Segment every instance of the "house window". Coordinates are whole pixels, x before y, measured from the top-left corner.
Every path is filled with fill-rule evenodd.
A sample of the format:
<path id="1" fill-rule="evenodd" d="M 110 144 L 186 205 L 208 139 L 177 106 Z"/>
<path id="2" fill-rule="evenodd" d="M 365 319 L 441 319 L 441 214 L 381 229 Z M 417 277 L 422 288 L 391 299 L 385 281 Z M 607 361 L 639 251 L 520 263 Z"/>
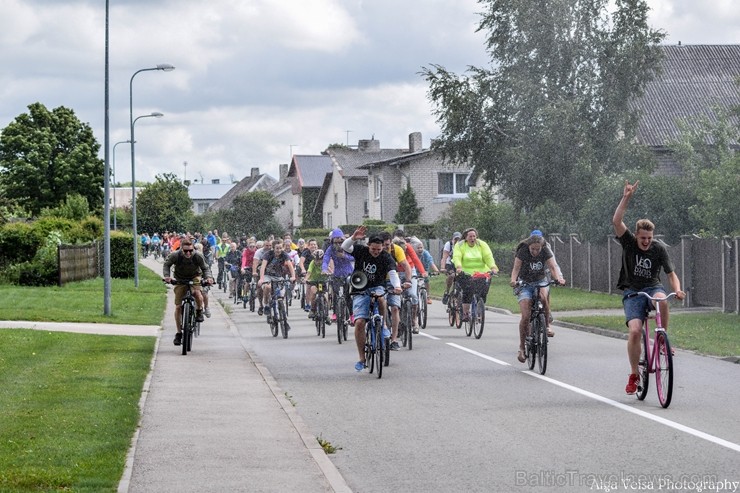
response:
<path id="1" fill-rule="evenodd" d="M 338 193 L 334 193 L 334 208 L 338 208 L 339 204 L 339 195 Z"/>
<path id="2" fill-rule="evenodd" d="M 438 178 L 438 195 L 447 195 L 466 194 L 470 191 L 470 187 L 465 183 L 468 177 L 468 173 L 439 173 Z"/>
<path id="3" fill-rule="evenodd" d="M 208 209 L 210 205 L 209 203 L 198 203 L 198 213 L 201 214 L 205 213 Z"/>
<path id="4" fill-rule="evenodd" d="M 327 213 L 326 216 L 326 228 L 329 229 L 333 229 L 332 216 L 332 214 L 331 213 Z"/>
<path id="5" fill-rule="evenodd" d="M 378 176 L 374 177 L 374 196 L 376 201 L 381 200 L 382 188 L 382 181 Z"/>

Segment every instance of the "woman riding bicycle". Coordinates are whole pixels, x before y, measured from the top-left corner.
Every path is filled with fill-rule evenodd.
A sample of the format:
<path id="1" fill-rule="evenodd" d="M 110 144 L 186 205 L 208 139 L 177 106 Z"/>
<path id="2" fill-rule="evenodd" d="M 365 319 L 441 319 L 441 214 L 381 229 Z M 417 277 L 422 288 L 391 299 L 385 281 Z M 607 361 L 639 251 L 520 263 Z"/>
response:
<path id="1" fill-rule="evenodd" d="M 352 273 L 354 269 L 354 257 L 342 248 L 345 236 L 341 229 L 335 228 L 330 235 L 330 242 L 325 250 L 321 267 L 321 272 L 330 275 L 330 288 L 333 298 L 333 293 L 339 292 L 339 286 L 344 284 L 345 302 L 345 306 L 352 308 L 352 302 L 346 280 Z M 336 321 L 337 314 L 333 313 L 331 319 Z M 336 312 L 336 303 L 333 304 L 332 311 Z"/>
<path id="2" fill-rule="evenodd" d="M 470 305 L 474 291 L 486 300 L 489 284 L 481 279 L 476 279 L 470 276 L 477 272 L 483 273 L 489 271 L 495 275 L 499 270 L 494 259 L 490 248 L 485 241 L 478 239 L 477 229 L 469 228 L 462 233 L 462 240 L 457 243 L 453 250 L 453 262 L 458 275 L 464 273 L 468 275 L 458 279 L 463 290 L 463 321 L 469 321 Z"/>
<path id="3" fill-rule="evenodd" d="M 308 318 L 315 319 L 316 309 L 315 300 L 318 288 L 317 287 L 319 283 L 326 283 L 329 277 L 328 274 L 323 274 L 321 269 L 324 253 L 324 251 L 320 249 L 316 249 L 314 253 L 314 258 L 308 265 L 306 269 L 306 274 L 305 281 L 307 286 L 306 301 L 306 306 L 309 310 Z"/>
<path id="4" fill-rule="evenodd" d="M 552 338 L 555 334 L 549 326 L 550 320 L 550 312 L 547 281 L 547 269 L 555 278 L 559 285 L 564 285 L 565 281 L 550 249 L 546 247 L 545 238 L 541 235 L 533 234 L 521 242 L 517 247 L 510 282 L 511 286 L 515 287 L 519 279 L 529 285 L 519 287 L 515 292 L 518 298 L 521 315 L 519 325 L 520 341 L 517 359 L 522 363 L 526 360 L 524 350 L 525 339 L 528 333 L 528 328 L 531 312 L 531 301 L 534 295 L 535 285 L 539 283 L 545 284 L 540 289 L 540 299 L 544 307 L 547 326 L 547 335 Z"/>

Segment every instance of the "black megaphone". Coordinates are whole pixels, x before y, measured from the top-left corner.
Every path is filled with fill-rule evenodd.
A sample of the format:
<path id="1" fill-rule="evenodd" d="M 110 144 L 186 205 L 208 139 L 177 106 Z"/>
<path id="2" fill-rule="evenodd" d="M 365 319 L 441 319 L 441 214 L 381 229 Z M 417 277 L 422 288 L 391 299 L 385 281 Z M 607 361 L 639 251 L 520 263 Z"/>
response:
<path id="1" fill-rule="evenodd" d="M 365 273 L 361 271 L 355 271 L 351 276 L 350 283 L 354 291 L 361 291 L 367 287 L 368 281 L 367 277 Z"/>

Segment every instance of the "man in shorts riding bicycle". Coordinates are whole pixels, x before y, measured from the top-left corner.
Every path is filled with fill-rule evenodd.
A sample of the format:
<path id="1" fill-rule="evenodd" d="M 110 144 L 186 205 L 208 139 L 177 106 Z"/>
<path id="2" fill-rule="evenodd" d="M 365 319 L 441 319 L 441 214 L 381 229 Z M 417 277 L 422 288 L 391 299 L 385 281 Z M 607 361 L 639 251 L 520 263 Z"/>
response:
<path id="1" fill-rule="evenodd" d="M 203 311 L 204 301 L 201 286 L 203 278 L 207 284 L 213 284 L 213 277 L 203 255 L 195 252 L 192 240 L 186 239 L 181 241 L 180 249 L 168 255 L 163 266 L 163 273 L 164 281 L 168 283 L 174 278 L 179 281 L 192 281 L 196 283 L 190 287 L 196 302 L 196 319 L 199 323 L 204 321 Z M 182 313 L 181 302 L 189 286 L 179 284 L 174 286 L 175 300 L 175 319 L 177 331 L 174 341 L 174 345 L 180 345 L 182 340 L 182 329 L 181 325 Z M 174 276 L 170 276 L 172 267 L 174 267 Z"/>
<path id="2" fill-rule="evenodd" d="M 384 294 L 386 277 L 390 277 L 394 294 L 398 295 L 402 292 L 400 280 L 396 271 L 396 263 L 392 256 L 383 249 L 383 238 L 379 235 L 370 236 L 367 246 L 354 243 L 364 237 L 367 230 L 366 226 L 359 226 L 354 233 L 342 243 L 342 248 L 353 256 L 355 261 L 354 272 L 363 272 L 367 279 L 367 284 L 364 291 L 353 296 L 353 306 L 355 338 L 359 359 L 355 366 L 356 371 L 364 370 L 365 350 L 365 325 L 372 315 L 369 310 L 371 293 Z M 379 298 L 379 312 L 385 315 L 386 309 L 385 299 Z M 383 339 L 390 337 L 390 332 L 385 326 L 383 330 Z"/>
<path id="3" fill-rule="evenodd" d="M 640 338 L 642 334 L 642 322 L 651 307 L 651 302 L 642 296 L 628 297 L 632 293 L 642 291 L 652 296 L 664 298 L 666 294 L 659 276 L 661 268 L 665 271 L 672 290 L 676 292 L 676 298 L 680 300 L 685 299 L 685 294 L 681 289 L 680 281 L 674 270 L 673 264 L 664 245 L 653 241 L 654 224 L 647 219 L 637 220 L 635 234 L 628 229 L 623 220 L 628 205 L 640 181 L 631 184 L 626 180 L 623 191 L 623 195 L 615 211 L 612 221 L 617 238 L 622 246 L 622 263 L 617 288 L 623 290 L 623 303 L 626 321 L 629 331 L 627 349 L 631 372 L 625 390 L 627 394 L 635 394 L 639 382 L 638 367 L 640 355 Z M 668 329 L 669 309 L 667 301 L 660 301 L 663 328 Z"/>
<path id="4" fill-rule="evenodd" d="M 294 264 L 285 250 L 284 244 L 283 240 L 273 240 L 272 244 L 273 250 L 265 253 L 261 260 L 260 275 L 258 282 L 258 286 L 262 286 L 263 306 L 266 307 L 267 318 L 269 323 L 271 315 L 270 306 L 272 290 L 272 282 L 280 281 L 284 280 L 285 276 L 289 276 L 291 282 L 295 282 L 295 275 Z"/>

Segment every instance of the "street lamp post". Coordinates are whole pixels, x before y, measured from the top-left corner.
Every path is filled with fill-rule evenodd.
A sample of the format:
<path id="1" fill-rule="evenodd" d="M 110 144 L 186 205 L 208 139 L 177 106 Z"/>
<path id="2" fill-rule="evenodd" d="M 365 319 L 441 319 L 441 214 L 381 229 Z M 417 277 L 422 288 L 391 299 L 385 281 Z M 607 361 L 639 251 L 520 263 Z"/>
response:
<path id="1" fill-rule="evenodd" d="M 138 287 L 138 243 L 136 217 L 136 201 L 135 178 L 135 150 L 134 127 L 135 120 L 133 118 L 133 81 L 136 75 L 141 72 L 158 70 L 165 71 L 172 71 L 175 67 L 169 64 L 160 64 L 155 67 L 141 69 L 134 72 L 130 80 L 130 137 L 132 180 L 132 217 L 133 239 L 134 261 L 134 275 L 135 287 Z M 153 114 L 144 116 L 157 116 Z"/>
<path id="2" fill-rule="evenodd" d="M 116 149 L 117 145 L 131 142 L 127 140 L 125 141 L 120 141 L 114 144 L 112 153 L 113 157 L 112 162 L 113 188 L 113 229 L 117 231 L 117 220 L 116 197 L 116 169 L 115 165 L 116 157 Z"/>
<path id="3" fill-rule="evenodd" d="M 132 167 L 131 171 L 132 179 L 132 225 L 134 240 L 134 271 L 135 287 L 138 287 L 138 247 L 136 213 L 136 187 L 135 182 L 134 149 L 134 141 L 133 139 L 135 123 L 142 118 L 147 118 L 151 117 L 160 118 L 165 115 L 159 112 L 153 112 L 147 115 L 142 115 L 133 120 L 131 131 L 132 138 L 131 142 L 132 156 Z"/>

